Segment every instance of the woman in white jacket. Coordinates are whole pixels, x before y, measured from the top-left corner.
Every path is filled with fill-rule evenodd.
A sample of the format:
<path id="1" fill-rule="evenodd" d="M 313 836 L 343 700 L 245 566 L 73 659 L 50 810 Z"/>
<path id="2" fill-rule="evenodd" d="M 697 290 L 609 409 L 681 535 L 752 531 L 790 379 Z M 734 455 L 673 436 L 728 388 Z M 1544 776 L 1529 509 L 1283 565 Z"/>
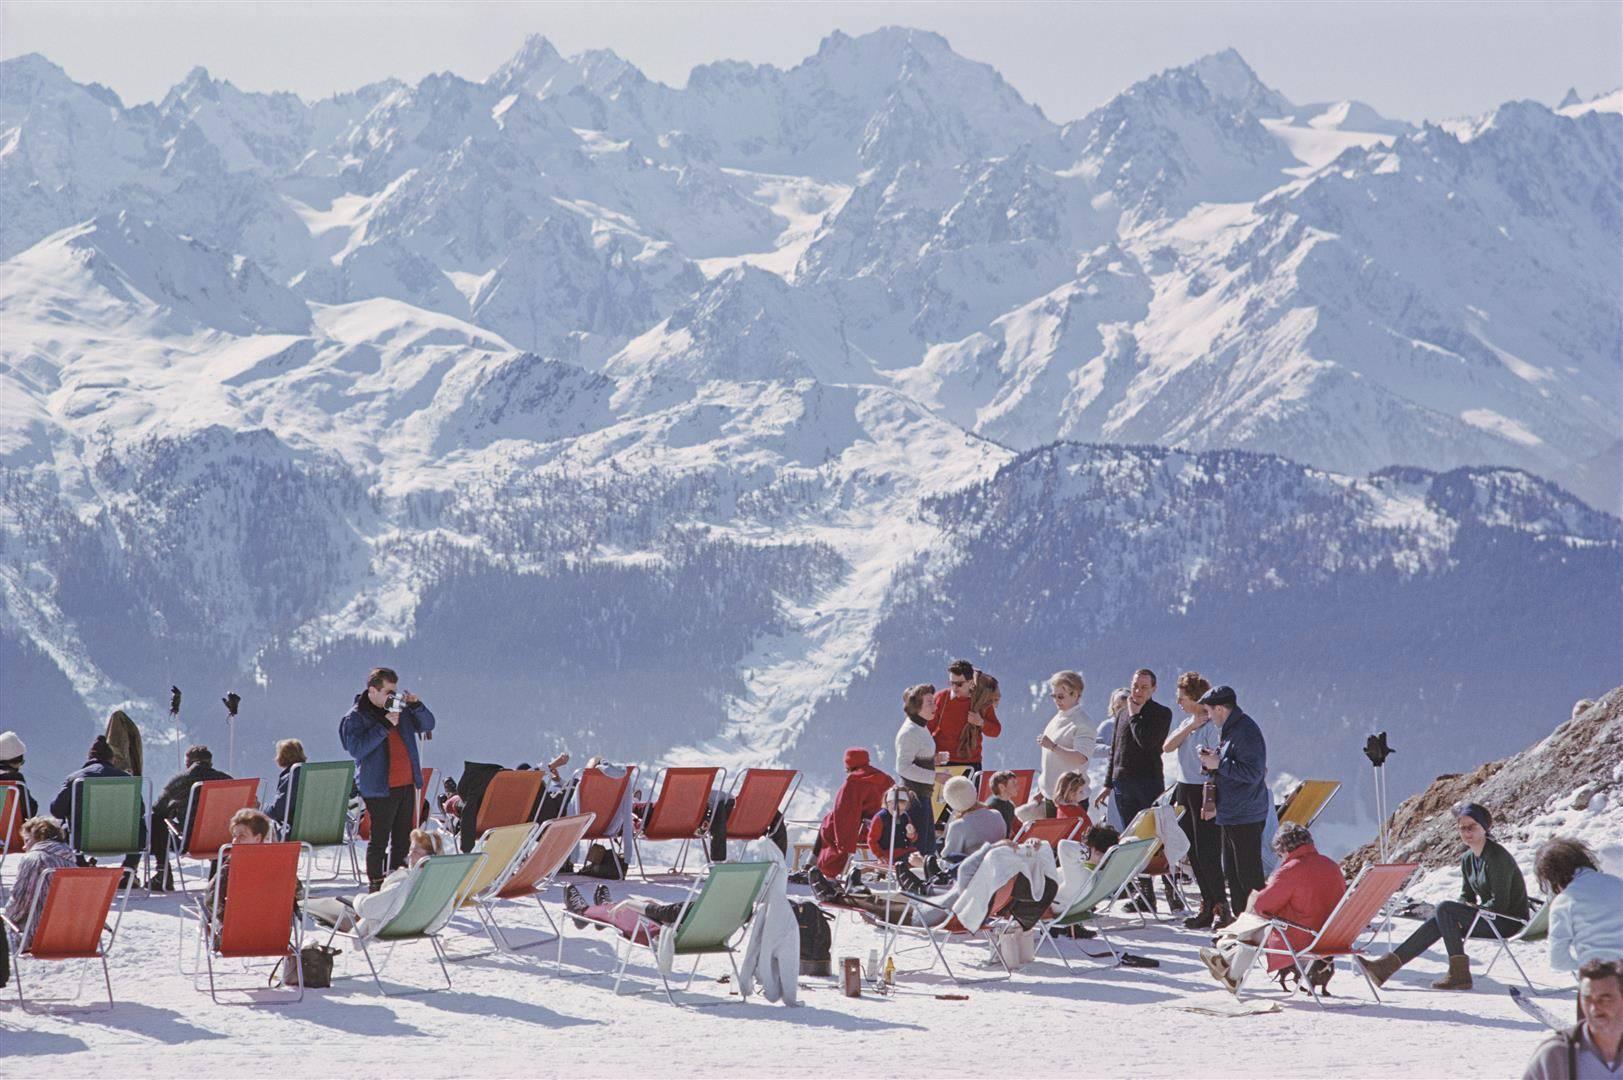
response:
<path id="1" fill-rule="evenodd" d="M 911 816 L 917 835 L 915 847 L 922 856 L 935 855 L 938 846 L 932 813 L 934 785 L 948 776 L 936 770 L 936 742 L 927 727 L 934 714 L 936 689 L 927 683 L 908 688 L 904 693 L 904 718 L 895 737 L 895 772 L 911 793 Z"/>
<path id="2" fill-rule="evenodd" d="M 367 937 L 389 921 L 400 909 L 409 894 L 411 881 L 417 867 L 427 857 L 441 853 L 440 835 L 423 829 L 412 830 L 406 866 L 390 872 L 376 893 L 360 892 L 350 902 L 339 898 L 320 898 L 307 901 L 306 908 L 317 920 L 342 932 Z"/>
<path id="3" fill-rule="evenodd" d="M 1557 970 L 1576 971 L 1591 960 L 1623 960 L 1623 878 L 1600 871 L 1594 854 L 1583 842 L 1557 836 L 1545 842 L 1536 853 L 1535 872 L 1540 885 L 1551 895 L 1548 942 L 1550 964 Z"/>

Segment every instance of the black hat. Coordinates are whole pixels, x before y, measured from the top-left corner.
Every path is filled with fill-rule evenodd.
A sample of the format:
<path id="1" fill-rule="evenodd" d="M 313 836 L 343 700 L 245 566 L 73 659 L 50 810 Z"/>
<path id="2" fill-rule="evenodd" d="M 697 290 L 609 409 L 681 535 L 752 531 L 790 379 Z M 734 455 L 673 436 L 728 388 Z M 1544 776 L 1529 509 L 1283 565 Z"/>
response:
<path id="1" fill-rule="evenodd" d="M 1234 691 L 1229 685 L 1219 685 L 1209 690 L 1199 699 L 1198 704 L 1213 706 L 1226 706 L 1232 708 L 1237 705 L 1237 699 Z"/>

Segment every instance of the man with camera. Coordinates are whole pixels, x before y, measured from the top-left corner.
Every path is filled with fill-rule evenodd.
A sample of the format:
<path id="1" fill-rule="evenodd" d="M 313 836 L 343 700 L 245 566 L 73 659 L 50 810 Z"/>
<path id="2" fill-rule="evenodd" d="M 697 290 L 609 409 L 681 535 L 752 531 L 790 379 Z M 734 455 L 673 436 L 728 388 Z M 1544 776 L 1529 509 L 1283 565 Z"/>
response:
<path id="1" fill-rule="evenodd" d="M 340 741 L 357 764 L 357 784 L 372 821 L 366 856 L 370 892 L 377 892 L 388 872 L 405 865 L 410 843 L 414 804 L 423 785 L 416 738 L 433 730 L 436 718 L 413 693 L 398 691 L 398 675 L 390 668 L 378 667 L 371 671 L 364 691 L 356 696 L 353 707 L 340 723 Z"/>

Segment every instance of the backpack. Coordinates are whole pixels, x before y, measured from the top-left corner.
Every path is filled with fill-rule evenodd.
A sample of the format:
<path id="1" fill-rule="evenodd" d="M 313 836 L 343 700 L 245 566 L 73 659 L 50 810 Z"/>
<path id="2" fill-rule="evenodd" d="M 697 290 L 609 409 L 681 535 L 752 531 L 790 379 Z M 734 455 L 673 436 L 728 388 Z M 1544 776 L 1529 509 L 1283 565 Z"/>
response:
<path id="1" fill-rule="evenodd" d="M 830 927 L 831 917 L 813 901 L 795 901 L 791 903 L 799 927 L 801 967 L 804 974 L 818 974 L 817 968 L 822 968 L 825 975 L 831 973 L 832 933 Z M 814 970 L 807 971 L 808 965 L 813 966 Z"/>
<path id="2" fill-rule="evenodd" d="M 584 861 L 578 871 L 579 875 L 612 880 L 623 880 L 626 874 L 627 866 L 625 859 L 614 849 L 603 844 L 594 842 L 589 847 Z"/>

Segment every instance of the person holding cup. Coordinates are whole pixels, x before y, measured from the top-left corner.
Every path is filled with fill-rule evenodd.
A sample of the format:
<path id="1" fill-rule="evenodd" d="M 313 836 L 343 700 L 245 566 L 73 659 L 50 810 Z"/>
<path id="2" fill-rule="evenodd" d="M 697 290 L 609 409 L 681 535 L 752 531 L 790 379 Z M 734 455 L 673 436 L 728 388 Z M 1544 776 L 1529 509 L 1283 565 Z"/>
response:
<path id="1" fill-rule="evenodd" d="M 380 890 L 387 873 L 405 866 L 413 823 L 413 807 L 423 783 L 416 738 L 433 730 L 436 718 L 414 693 L 398 690 L 398 676 L 391 668 L 377 667 L 370 672 L 364 691 L 356 695 L 352 709 L 340 720 L 340 742 L 357 764 L 357 785 L 372 820 L 366 856 L 370 892 Z"/>

